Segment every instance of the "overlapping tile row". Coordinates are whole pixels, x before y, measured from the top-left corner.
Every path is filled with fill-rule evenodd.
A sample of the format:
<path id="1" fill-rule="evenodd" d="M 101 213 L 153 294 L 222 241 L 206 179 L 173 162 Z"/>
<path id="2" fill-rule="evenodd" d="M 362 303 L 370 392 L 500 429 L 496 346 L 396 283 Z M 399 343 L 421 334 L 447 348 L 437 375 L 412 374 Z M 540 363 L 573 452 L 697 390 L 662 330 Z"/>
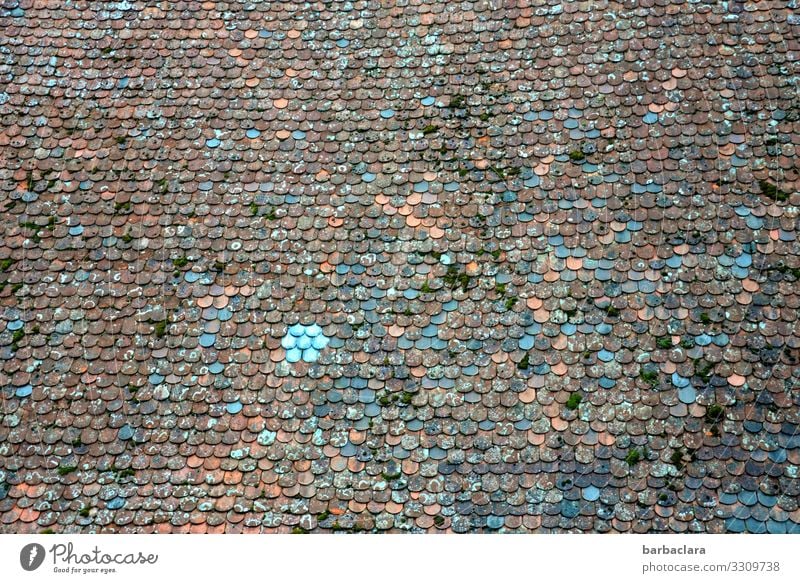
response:
<path id="1" fill-rule="evenodd" d="M 798 10 L 785 2 L 419 2 L 78 2 L 0 1 L 0 393 L 0 532 L 798 532 L 800 467 L 798 176 Z"/>

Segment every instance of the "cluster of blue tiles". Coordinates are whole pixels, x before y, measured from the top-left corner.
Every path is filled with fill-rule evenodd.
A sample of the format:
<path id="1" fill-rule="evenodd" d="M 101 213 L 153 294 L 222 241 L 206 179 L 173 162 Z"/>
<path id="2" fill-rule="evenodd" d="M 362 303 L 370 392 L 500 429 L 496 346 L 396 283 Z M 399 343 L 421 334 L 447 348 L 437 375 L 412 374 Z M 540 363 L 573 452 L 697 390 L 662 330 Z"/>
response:
<path id="1" fill-rule="evenodd" d="M 286 360 L 291 363 L 297 362 L 301 360 L 308 362 L 315 362 L 318 358 L 321 350 L 325 348 L 331 340 L 323 334 L 321 327 L 316 324 L 306 326 L 299 324 L 295 324 L 289 328 L 288 332 L 281 342 L 282 347 L 286 350 Z"/>

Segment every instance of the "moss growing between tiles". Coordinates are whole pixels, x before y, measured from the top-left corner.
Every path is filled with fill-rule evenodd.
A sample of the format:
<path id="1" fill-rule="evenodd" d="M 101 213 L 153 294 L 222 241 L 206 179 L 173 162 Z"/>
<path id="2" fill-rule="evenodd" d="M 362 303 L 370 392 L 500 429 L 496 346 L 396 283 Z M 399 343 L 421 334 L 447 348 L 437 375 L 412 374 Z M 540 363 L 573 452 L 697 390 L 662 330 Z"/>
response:
<path id="1" fill-rule="evenodd" d="M 638 449 L 632 449 L 626 454 L 625 461 L 629 466 L 633 466 L 640 462 L 642 458 L 642 452 Z"/>
<path id="2" fill-rule="evenodd" d="M 766 180 L 759 180 L 759 186 L 761 193 L 776 202 L 785 202 L 789 200 L 790 194 L 780 189 L 775 185 Z"/>
<path id="3" fill-rule="evenodd" d="M 725 411 L 724 407 L 715 403 L 708 406 L 705 416 L 705 420 L 709 423 L 716 424 L 724 420 L 725 415 Z"/>
<path id="4" fill-rule="evenodd" d="M 655 386 L 659 384 L 659 375 L 657 371 L 653 370 L 643 369 L 640 374 L 640 378 L 646 383 L 652 386 Z"/>
<path id="5" fill-rule="evenodd" d="M 464 271 L 460 271 L 456 266 L 449 266 L 447 272 L 443 278 L 444 283 L 452 289 L 455 289 L 461 286 L 462 291 L 466 292 L 470 284 L 471 280 L 470 276 Z"/>
<path id="6" fill-rule="evenodd" d="M 167 323 L 166 319 L 164 320 L 155 322 L 154 327 L 154 333 L 157 338 L 162 338 L 166 335 Z"/>
<path id="7" fill-rule="evenodd" d="M 567 401 L 565 405 L 567 409 L 572 410 L 576 410 L 579 406 L 582 401 L 582 395 L 579 393 L 573 393 Z"/>

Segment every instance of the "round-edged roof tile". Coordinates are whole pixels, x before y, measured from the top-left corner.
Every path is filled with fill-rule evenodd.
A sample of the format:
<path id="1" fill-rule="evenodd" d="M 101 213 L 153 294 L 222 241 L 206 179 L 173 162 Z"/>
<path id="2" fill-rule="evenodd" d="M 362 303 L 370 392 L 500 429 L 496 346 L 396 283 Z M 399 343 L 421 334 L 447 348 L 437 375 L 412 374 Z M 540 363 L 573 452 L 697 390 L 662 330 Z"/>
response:
<path id="1" fill-rule="evenodd" d="M 329 344 L 329 339 L 322 335 L 318 335 L 320 336 L 315 336 L 312 340 L 311 346 L 315 349 L 319 351 L 325 348 Z"/>

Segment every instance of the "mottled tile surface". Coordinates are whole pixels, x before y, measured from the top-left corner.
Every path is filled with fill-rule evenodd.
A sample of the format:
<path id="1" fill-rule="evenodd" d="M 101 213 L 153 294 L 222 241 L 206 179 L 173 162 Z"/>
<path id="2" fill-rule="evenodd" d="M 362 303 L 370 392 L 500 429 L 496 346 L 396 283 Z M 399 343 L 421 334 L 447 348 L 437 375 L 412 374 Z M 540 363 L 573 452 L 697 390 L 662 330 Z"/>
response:
<path id="1" fill-rule="evenodd" d="M 0 532 L 797 532 L 800 528 L 800 391 L 798 188 L 800 7 L 788 2 L 588 2 L 522 1 L 191 2 L 0 0 Z"/>

